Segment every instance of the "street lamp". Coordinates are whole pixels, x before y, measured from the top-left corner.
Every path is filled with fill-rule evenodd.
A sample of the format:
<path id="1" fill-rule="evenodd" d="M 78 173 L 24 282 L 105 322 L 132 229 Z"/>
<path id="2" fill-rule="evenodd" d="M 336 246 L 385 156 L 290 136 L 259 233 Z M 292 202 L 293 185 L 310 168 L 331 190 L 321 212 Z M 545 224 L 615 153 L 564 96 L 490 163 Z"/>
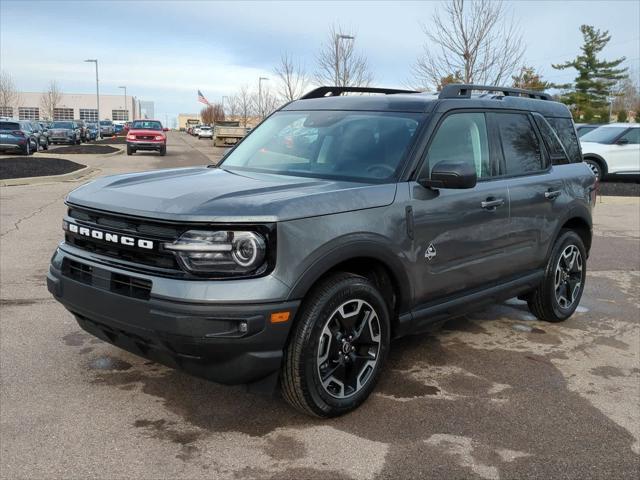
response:
<path id="1" fill-rule="evenodd" d="M 262 103 L 262 89 L 261 84 L 262 86 L 262 81 L 267 81 L 270 79 L 266 77 L 259 77 L 259 89 L 258 96 L 259 114 L 262 120 L 264 117 L 264 111 Z"/>
<path id="2" fill-rule="evenodd" d="M 128 113 L 127 98 L 127 87 L 125 86 L 119 86 L 118 88 L 124 89 L 124 106 L 126 114 L 126 121 L 132 120 L 129 117 Z"/>
<path id="3" fill-rule="evenodd" d="M 224 113 L 225 111 L 225 99 L 229 100 L 227 99 L 230 97 L 226 96 L 222 96 L 222 109 Z"/>
<path id="4" fill-rule="evenodd" d="M 95 63 L 96 81 L 96 88 L 97 110 L 97 121 L 98 123 L 97 128 L 97 139 L 100 140 L 101 138 L 100 117 L 99 94 L 99 89 L 98 66 L 98 59 L 88 59 L 84 61 L 90 63 Z"/>
<path id="5" fill-rule="evenodd" d="M 336 57 L 336 61 L 335 80 L 335 86 L 340 86 L 339 81 L 340 83 L 340 51 L 339 47 L 340 43 L 340 40 L 355 40 L 355 36 L 338 34 L 336 36 L 335 46 L 336 52 L 335 51 Z M 345 86 L 347 85 L 342 85 Z"/>

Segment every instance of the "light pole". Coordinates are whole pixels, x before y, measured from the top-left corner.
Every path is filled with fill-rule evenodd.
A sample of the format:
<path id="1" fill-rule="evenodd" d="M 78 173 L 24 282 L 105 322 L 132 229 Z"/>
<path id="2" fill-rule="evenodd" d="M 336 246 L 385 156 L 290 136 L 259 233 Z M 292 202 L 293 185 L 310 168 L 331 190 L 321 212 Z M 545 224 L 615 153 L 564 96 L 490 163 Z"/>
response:
<path id="1" fill-rule="evenodd" d="M 130 120 L 128 112 L 129 110 L 127 104 L 127 87 L 125 86 L 119 86 L 118 88 L 124 89 L 124 106 L 126 114 L 126 121 L 128 121 Z"/>
<path id="2" fill-rule="evenodd" d="M 259 86 L 258 99 L 259 115 L 261 119 L 261 121 L 264 117 L 264 111 L 262 103 L 262 89 L 261 84 L 262 86 L 262 80 L 267 81 L 270 79 L 266 77 L 259 77 Z"/>
<path id="3" fill-rule="evenodd" d="M 95 63 L 96 81 L 96 88 L 97 110 L 97 123 L 98 121 L 97 130 L 97 139 L 99 140 L 101 139 L 100 116 L 99 93 L 99 89 L 98 66 L 98 59 L 88 59 L 84 61 L 90 63 Z"/>
<path id="4" fill-rule="evenodd" d="M 355 40 L 355 36 L 339 34 L 337 34 L 335 44 L 336 51 L 335 80 L 335 86 L 347 86 L 345 85 L 340 85 L 340 40 Z M 345 83 L 347 82 L 342 82 Z"/>
<path id="5" fill-rule="evenodd" d="M 225 99 L 229 100 L 228 99 L 228 96 L 222 96 L 222 107 L 223 113 L 225 113 L 226 116 L 225 109 Z"/>

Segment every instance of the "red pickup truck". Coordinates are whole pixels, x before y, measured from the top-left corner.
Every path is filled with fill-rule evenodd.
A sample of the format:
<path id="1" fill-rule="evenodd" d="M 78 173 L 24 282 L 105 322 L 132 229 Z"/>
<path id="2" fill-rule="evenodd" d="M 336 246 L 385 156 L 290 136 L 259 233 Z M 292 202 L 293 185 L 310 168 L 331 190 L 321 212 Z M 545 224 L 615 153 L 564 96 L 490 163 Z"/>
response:
<path id="1" fill-rule="evenodd" d="M 167 140 L 165 132 L 167 132 L 169 128 L 163 128 L 161 122 L 156 120 L 134 120 L 131 124 L 126 137 L 127 155 L 131 155 L 139 150 L 143 150 L 158 151 L 162 157 L 166 154 L 166 144 Z"/>

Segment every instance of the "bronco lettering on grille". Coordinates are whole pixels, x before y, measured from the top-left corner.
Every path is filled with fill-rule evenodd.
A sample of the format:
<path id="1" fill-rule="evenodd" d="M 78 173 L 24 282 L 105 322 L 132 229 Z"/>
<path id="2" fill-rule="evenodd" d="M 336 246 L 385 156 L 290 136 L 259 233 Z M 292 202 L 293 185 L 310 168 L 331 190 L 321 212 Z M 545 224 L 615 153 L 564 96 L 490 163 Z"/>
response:
<path id="1" fill-rule="evenodd" d="M 112 233 L 105 232 L 87 227 L 82 227 L 66 221 L 63 224 L 63 229 L 78 235 L 117 244 L 118 244 L 146 249 L 154 249 L 154 241 L 143 239 L 137 239 L 133 237 Z"/>

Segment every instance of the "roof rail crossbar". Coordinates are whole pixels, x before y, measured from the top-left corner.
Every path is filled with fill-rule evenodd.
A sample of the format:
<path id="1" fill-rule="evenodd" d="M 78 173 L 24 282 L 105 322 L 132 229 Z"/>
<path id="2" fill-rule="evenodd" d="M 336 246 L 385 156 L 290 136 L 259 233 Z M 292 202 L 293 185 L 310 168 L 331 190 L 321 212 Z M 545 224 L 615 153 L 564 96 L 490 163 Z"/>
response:
<path id="1" fill-rule="evenodd" d="M 443 88 L 439 95 L 439 99 L 462 98 L 470 98 L 472 91 L 500 92 L 505 96 L 511 96 L 526 97 L 534 99 L 547 100 L 552 100 L 552 97 L 546 93 L 538 91 L 526 90 L 517 88 L 466 84 L 450 84 L 443 87 Z"/>
<path id="2" fill-rule="evenodd" d="M 416 91 L 396 89 L 365 87 L 353 87 L 331 86 L 321 86 L 303 95 L 300 99 L 307 99 L 320 98 L 332 96 L 338 96 L 344 93 L 350 92 L 359 93 L 371 93 L 388 94 L 411 93 L 420 93 Z"/>

